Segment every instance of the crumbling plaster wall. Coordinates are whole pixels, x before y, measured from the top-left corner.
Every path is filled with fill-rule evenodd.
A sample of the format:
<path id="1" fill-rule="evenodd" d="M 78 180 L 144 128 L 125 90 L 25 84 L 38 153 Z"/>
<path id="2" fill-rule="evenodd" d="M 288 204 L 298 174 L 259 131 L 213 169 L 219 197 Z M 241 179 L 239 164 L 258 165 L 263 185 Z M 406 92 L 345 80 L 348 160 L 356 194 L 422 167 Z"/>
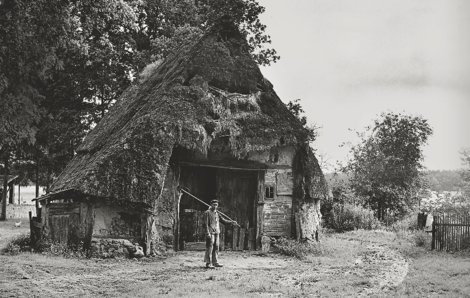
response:
<path id="1" fill-rule="evenodd" d="M 123 238 L 136 240 L 140 240 L 141 236 L 141 215 L 136 211 L 132 211 L 128 208 L 104 204 L 100 204 L 94 206 L 94 216 L 93 237 Z"/>

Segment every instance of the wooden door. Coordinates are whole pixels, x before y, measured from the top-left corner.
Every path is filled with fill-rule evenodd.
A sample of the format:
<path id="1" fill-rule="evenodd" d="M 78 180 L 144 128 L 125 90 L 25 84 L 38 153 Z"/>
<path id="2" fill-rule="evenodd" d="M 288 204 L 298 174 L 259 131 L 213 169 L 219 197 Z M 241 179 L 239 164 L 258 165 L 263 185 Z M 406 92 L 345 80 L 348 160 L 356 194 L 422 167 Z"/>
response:
<path id="1" fill-rule="evenodd" d="M 257 205 L 257 188 L 258 182 L 257 171 L 239 170 L 232 170 L 220 169 L 217 173 L 217 196 L 219 200 L 219 209 L 231 218 L 237 221 L 242 229 L 236 228 L 226 227 L 226 233 L 225 237 L 226 245 L 233 248 L 246 249 L 254 246 L 254 243 L 248 244 L 248 235 L 256 235 L 256 227 Z M 232 243 L 235 241 L 239 243 Z"/>
<path id="2" fill-rule="evenodd" d="M 69 229 L 69 215 L 54 215 L 50 217 L 50 236 L 52 241 L 54 242 L 66 244 L 68 243 Z"/>

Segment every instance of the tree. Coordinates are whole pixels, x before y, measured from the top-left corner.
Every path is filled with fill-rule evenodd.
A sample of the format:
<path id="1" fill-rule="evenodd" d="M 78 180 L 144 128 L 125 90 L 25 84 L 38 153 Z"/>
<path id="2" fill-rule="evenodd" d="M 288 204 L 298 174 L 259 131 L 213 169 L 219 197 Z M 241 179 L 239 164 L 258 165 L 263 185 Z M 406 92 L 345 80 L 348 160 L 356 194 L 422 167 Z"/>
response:
<path id="1" fill-rule="evenodd" d="M 432 170 L 430 171 L 426 171 L 426 176 L 428 180 L 430 190 L 439 192 L 448 191 L 458 191 L 459 187 L 462 182 L 461 175 L 460 171 L 456 170 Z"/>
<path id="2" fill-rule="evenodd" d="M 81 1 L 45 0 L 5 0 L 0 3 L 0 92 L 0 108 L 2 115 L 0 122 L 0 159 L 9 161 L 14 154 L 19 158 L 36 163 L 37 177 L 47 177 L 43 183 L 49 184 L 52 176 L 59 172 L 72 157 L 84 134 L 94 126 L 146 65 L 164 59 L 184 43 L 201 34 L 222 16 L 229 15 L 247 37 L 250 52 L 260 65 L 266 65 L 278 59 L 275 50 L 263 48 L 271 39 L 265 33 L 265 26 L 260 23 L 259 16 L 265 9 L 254 0 L 184 0 L 85 0 Z"/>
<path id="3" fill-rule="evenodd" d="M 366 132 L 357 134 L 361 140 L 358 144 L 351 146 L 350 150 L 351 156 L 346 166 L 342 170 L 349 174 L 351 186 L 357 196 L 365 198 L 365 204 L 377 212 L 378 219 L 383 219 L 387 211 L 396 214 L 403 214 L 411 208 L 418 192 L 425 184 L 422 161 L 423 160 L 422 147 L 433 132 L 426 119 L 419 116 L 402 115 L 390 112 L 381 114 L 381 118 L 374 121 L 374 127 L 366 127 Z"/>
<path id="4" fill-rule="evenodd" d="M 185 41 L 207 29 L 218 19 L 223 16 L 230 16 L 235 23 L 247 37 L 249 45 L 249 51 L 257 62 L 261 65 L 268 65 L 272 62 L 276 62 L 279 58 L 274 49 L 265 49 L 264 45 L 271 43 L 270 36 L 265 34 L 266 26 L 260 22 L 259 15 L 263 13 L 265 9 L 254 0 L 195 0 L 191 1 L 169 0 L 147 0 L 145 1 L 133 1 L 138 20 L 138 29 L 134 36 L 136 51 L 136 63 L 141 70 L 146 65 L 164 58 L 170 53 L 177 49 L 180 43 Z M 186 32 L 181 34 L 181 28 Z"/>
<path id="5" fill-rule="evenodd" d="M 289 101 L 286 105 L 289 110 L 300 122 L 305 129 L 307 129 L 308 133 L 308 142 L 311 142 L 310 143 L 315 141 L 319 134 L 319 127 L 318 127 L 314 124 L 308 124 L 307 118 L 304 114 L 305 112 L 302 107 L 300 103 L 301 99 L 297 99 L 293 101 Z"/>
<path id="6" fill-rule="evenodd" d="M 56 48 L 63 42 L 63 33 L 69 25 L 67 9 L 67 1 L 54 0 L 50 1 L 42 0 L 31 1 L 19 0 L 5 0 L 0 3 L 0 61 L 0 110 L 2 114 L 0 121 L 0 156 L 4 164 L 4 178 L 8 176 L 10 159 L 14 153 L 21 150 L 23 146 L 34 144 L 38 123 L 44 113 L 39 104 L 43 97 L 38 91 L 37 82 L 48 77 L 53 69 L 60 68 L 61 64 L 55 53 Z M 2 219 L 6 219 L 5 208 L 2 208 Z M 4 194 L 3 203 L 6 204 Z"/>
<path id="7" fill-rule="evenodd" d="M 468 203 L 470 203 L 470 168 L 460 169 L 460 175 L 462 180 L 461 187 L 463 197 L 465 198 Z M 470 167 L 470 148 L 464 148 L 460 151 L 462 163 L 467 166 Z"/>

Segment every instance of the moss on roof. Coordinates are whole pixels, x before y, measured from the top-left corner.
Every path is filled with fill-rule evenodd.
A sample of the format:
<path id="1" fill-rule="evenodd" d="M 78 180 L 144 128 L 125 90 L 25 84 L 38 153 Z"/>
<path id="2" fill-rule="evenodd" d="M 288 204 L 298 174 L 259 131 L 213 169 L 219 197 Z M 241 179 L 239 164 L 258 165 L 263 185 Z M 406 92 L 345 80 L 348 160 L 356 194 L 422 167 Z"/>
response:
<path id="1" fill-rule="evenodd" d="M 142 203 L 152 206 L 161 193 L 167 168 L 173 149 L 178 146 L 207 157 L 213 142 L 221 138 L 228 138 L 231 156 L 239 158 L 252 151 L 265 150 L 275 146 L 299 145 L 306 144 L 307 132 L 277 96 L 271 84 L 262 75 L 257 65 L 249 54 L 247 42 L 236 26 L 222 19 L 198 40 L 187 44 L 163 62 L 147 78 L 142 78 L 127 90 L 96 127 L 87 136 L 77 151 L 77 155 L 53 184 L 51 190 L 56 192 L 62 189 L 75 189 L 90 195 Z"/>

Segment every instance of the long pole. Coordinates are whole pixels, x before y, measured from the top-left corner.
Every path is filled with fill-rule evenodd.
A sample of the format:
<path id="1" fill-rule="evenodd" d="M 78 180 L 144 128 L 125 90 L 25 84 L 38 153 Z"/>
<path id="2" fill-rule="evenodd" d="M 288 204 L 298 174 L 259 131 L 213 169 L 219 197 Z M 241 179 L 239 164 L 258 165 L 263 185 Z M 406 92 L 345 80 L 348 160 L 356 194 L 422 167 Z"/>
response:
<path id="1" fill-rule="evenodd" d="M 180 190 L 185 193 L 189 195 L 200 202 L 209 207 L 211 207 L 210 205 L 203 201 L 198 198 L 182 188 Z M 241 228 L 241 226 L 225 214 L 220 211 L 216 211 L 219 213 L 224 216 L 231 221 L 235 222 L 236 225 Z"/>

